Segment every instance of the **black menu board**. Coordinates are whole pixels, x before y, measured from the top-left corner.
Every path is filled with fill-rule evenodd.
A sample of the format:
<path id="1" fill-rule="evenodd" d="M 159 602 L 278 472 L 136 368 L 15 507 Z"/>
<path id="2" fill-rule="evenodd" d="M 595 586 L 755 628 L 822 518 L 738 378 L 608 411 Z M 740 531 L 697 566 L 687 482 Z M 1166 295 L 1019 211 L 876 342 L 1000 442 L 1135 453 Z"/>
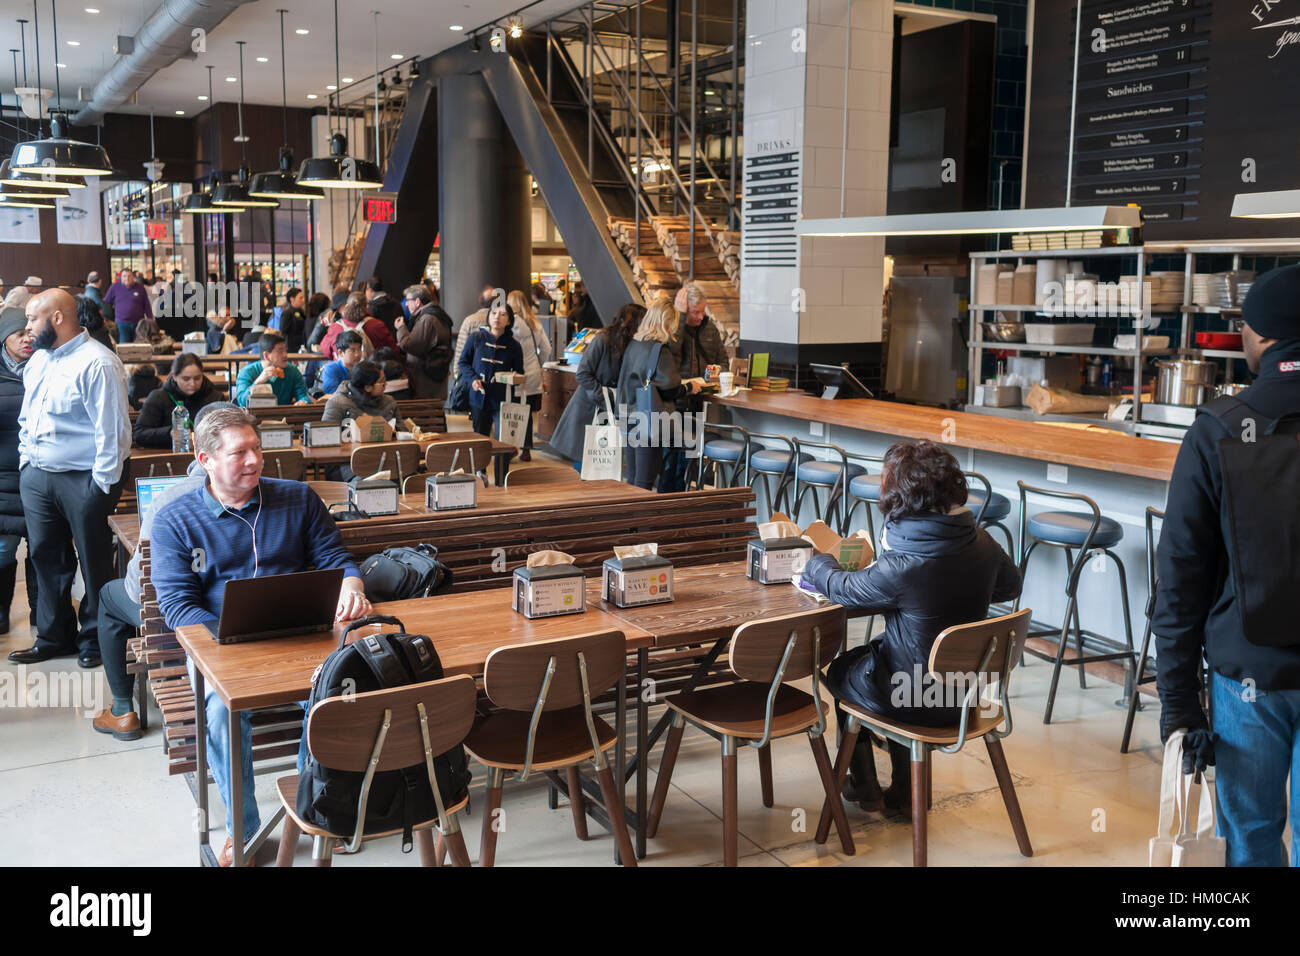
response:
<path id="1" fill-rule="evenodd" d="M 1068 192 L 1072 205 L 1142 205 L 1148 240 L 1285 236 L 1296 231 L 1284 221 L 1230 219 L 1234 194 L 1300 188 L 1300 117 L 1282 105 L 1300 72 L 1300 0 L 1259 0 L 1231 4 L 1204 0 L 1036 0 L 1025 187 L 1025 206 L 1063 206 Z M 1080 14 L 1076 84 L 1076 18 Z M 1069 155 L 1072 125 L 1074 153 Z"/>

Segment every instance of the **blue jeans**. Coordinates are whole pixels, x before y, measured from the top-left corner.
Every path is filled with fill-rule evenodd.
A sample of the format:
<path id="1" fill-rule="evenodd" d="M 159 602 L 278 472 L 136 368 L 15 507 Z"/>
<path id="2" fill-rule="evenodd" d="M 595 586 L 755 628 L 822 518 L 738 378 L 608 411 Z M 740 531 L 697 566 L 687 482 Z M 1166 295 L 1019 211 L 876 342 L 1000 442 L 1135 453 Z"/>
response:
<path id="1" fill-rule="evenodd" d="M 119 335 L 119 344 L 131 343 L 135 341 L 136 322 L 115 321 Z"/>
<path id="2" fill-rule="evenodd" d="M 1226 839 L 1228 866 L 1279 866 L 1288 863 L 1282 835 L 1288 819 L 1287 780 L 1291 779 L 1289 815 L 1292 829 L 1290 866 L 1300 865 L 1300 690 L 1265 691 L 1252 688 L 1253 700 L 1243 684 L 1214 673 L 1212 682 L 1214 729 L 1220 736 L 1215 748 L 1216 762 L 1218 833 Z"/>
<path id="3" fill-rule="evenodd" d="M 230 713 L 212 689 L 205 684 L 205 712 L 207 724 L 207 752 L 208 762 L 226 811 L 226 828 L 228 833 L 232 831 L 233 817 L 231 810 L 228 742 Z M 245 843 L 251 840 L 261 825 L 255 793 L 255 780 L 253 770 L 250 712 L 243 711 L 239 713 L 242 790 L 243 833 Z M 303 772 L 307 755 L 307 739 L 305 725 L 297 760 L 298 774 Z M 188 663 L 192 683 L 194 679 L 193 663 Z"/>

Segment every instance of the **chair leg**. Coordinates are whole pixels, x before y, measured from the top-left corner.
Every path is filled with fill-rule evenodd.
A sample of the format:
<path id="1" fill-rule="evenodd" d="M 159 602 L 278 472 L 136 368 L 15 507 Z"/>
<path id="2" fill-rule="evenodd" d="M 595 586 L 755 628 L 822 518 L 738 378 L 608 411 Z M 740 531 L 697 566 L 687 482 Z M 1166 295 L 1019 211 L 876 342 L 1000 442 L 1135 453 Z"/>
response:
<path id="1" fill-rule="evenodd" d="M 765 808 L 772 808 L 774 804 L 774 795 L 772 777 L 771 752 L 769 743 L 758 750 L 758 755 L 762 803 Z"/>
<path id="2" fill-rule="evenodd" d="M 1144 635 L 1129 695 L 1126 717 L 1121 746 L 1121 753 L 1127 753 L 1129 746 L 1136 712 L 1138 708 L 1138 697 L 1140 689 L 1140 682 L 1145 673 L 1146 664 L 1152 632 L 1149 617 L 1144 630 Z"/>
<path id="3" fill-rule="evenodd" d="M 647 838 L 654 838 L 657 832 L 667 795 L 673 770 L 684 732 L 684 719 L 677 717 L 670 728 L 660 766 L 647 820 Z"/>
<path id="4" fill-rule="evenodd" d="M 616 841 L 621 864 L 625 867 L 636 868 L 636 856 L 627 828 L 623 801 L 617 788 L 609 764 L 597 768 L 597 775 L 606 812 L 610 821 L 610 826 Z"/>
<path id="5" fill-rule="evenodd" d="M 1016 838 L 1020 853 L 1026 857 L 1031 857 L 1033 853 L 1027 830 L 1002 747 L 1000 739 L 985 736 L 985 743 Z"/>
<path id="6" fill-rule="evenodd" d="M 292 867 L 295 854 L 301 831 L 294 820 L 290 816 L 286 815 L 283 823 L 280 842 L 277 852 L 276 867 Z"/>
<path id="7" fill-rule="evenodd" d="M 486 795 L 486 804 L 483 820 L 479 860 L 480 867 L 490 867 L 494 865 L 495 854 L 498 834 L 497 829 L 497 810 L 501 807 L 504 772 L 498 768 L 489 768 Z"/>
<path id="8" fill-rule="evenodd" d="M 464 840 L 463 832 L 458 825 L 455 830 L 445 836 L 439 835 L 440 841 L 445 844 L 446 849 L 450 854 L 453 865 L 457 867 L 468 868 L 471 864 L 467 849 Z M 441 861 L 441 853 L 438 857 Z"/>
<path id="9" fill-rule="evenodd" d="M 1043 721 L 1044 725 L 1050 723 L 1056 693 L 1064 654 L 1069 639 L 1069 627 L 1076 603 L 1076 599 L 1072 594 L 1068 599 L 1060 637 L 1055 658 L 1053 664 L 1053 670 Z"/>
<path id="10" fill-rule="evenodd" d="M 927 833 L 927 802 L 926 798 L 929 770 L 928 752 L 923 744 L 913 743 L 912 748 L 912 757 L 910 766 L 911 780 L 912 831 L 913 845 L 913 867 L 926 867 L 928 846 Z"/>
<path id="11" fill-rule="evenodd" d="M 1077 658 L 1081 660 L 1077 665 L 1078 678 L 1080 689 L 1086 689 L 1086 683 L 1085 664 L 1081 662 L 1085 654 L 1077 600 L 1074 606 L 1073 621 L 1075 636 Z M 1067 568 L 1073 567 L 1074 560 L 1071 549 L 1065 549 Z M 1081 554 L 1081 560 L 1087 557 Z"/>
<path id="12" fill-rule="evenodd" d="M 436 832 L 435 836 L 434 857 L 434 866 L 442 866 L 447 854 L 447 841 L 441 832 Z"/>
<path id="13" fill-rule="evenodd" d="M 580 841 L 587 841 L 588 835 L 584 797 L 581 784 L 580 766 L 574 765 L 565 769 L 567 787 L 568 787 L 575 834 Z"/>
<path id="14" fill-rule="evenodd" d="M 722 742 L 723 836 L 724 866 L 733 867 L 738 866 L 738 778 L 736 744 L 735 738 L 724 736 Z"/>
<path id="15" fill-rule="evenodd" d="M 1107 549 L 1106 553 L 1115 563 L 1119 579 L 1120 595 L 1125 627 L 1126 645 L 1129 650 L 1130 665 L 1129 670 L 1129 683 L 1134 684 L 1141 674 L 1135 671 L 1137 663 L 1132 654 L 1134 646 L 1133 642 L 1131 618 L 1127 590 L 1126 572 L 1120 557 Z"/>
<path id="16" fill-rule="evenodd" d="M 859 736 L 861 725 L 851 717 L 842 732 L 842 737 L 834 769 L 834 789 L 824 802 L 815 836 L 815 843 L 824 844 L 828 838 L 832 817 L 832 808 L 835 802 L 842 803 L 840 793 L 848 773 L 851 758 Z"/>
<path id="17" fill-rule="evenodd" d="M 440 866 L 442 857 L 441 848 L 435 846 L 434 828 L 430 827 L 415 832 L 414 836 L 422 867 L 435 867 Z"/>
<path id="18" fill-rule="evenodd" d="M 809 734 L 809 741 L 826 797 L 824 807 L 829 807 L 839 833 L 842 851 L 849 856 L 855 854 L 855 848 L 843 803 L 839 795 L 839 787 L 836 782 L 835 773 L 831 766 L 823 734 Z"/>
<path id="19" fill-rule="evenodd" d="M 333 841 L 329 838 L 318 836 L 313 841 L 312 863 L 313 867 L 332 867 Z"/>

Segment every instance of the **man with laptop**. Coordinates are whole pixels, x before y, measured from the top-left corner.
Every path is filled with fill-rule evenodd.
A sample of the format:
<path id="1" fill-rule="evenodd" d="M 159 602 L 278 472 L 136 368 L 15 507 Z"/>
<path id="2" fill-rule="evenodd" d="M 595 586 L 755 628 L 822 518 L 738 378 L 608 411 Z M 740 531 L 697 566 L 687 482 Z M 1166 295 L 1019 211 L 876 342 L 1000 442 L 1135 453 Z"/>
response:
<path id="1" fill-rule="evenodd" d="M 254 608 L 245 603 L 225 611 L 228 581 L 238 590 L 251 590 L 242 579 L 294 574 L 311 568 L 342 572 L 342 583 L 326 598 L 334 607 L 334 620 L 350 620 L 370 613 L 360 574 L 322 500 L 303 482 L 262 478 L 262 456 L 255 418 L 243 408 L 224 408 L 207 414 L 194 431 L 197 457 L 208 477 L 204 483 L 180 493 L 155 511 L 151 534 L 151 577 L 167 627 L 174 629 L 191 624 L 204 624 L 225 642 L 241 636 L 232 633 L 228 622 L 251 617 L 260 623 L 244 626 L 246 638 L 250 627 L 271 632 L 270 636 L 290 630 L 277 600 L 265 598 Z M 205 700 L 209 762 L 224 804 L 230 806 L 227 748 L 229 713 L 210 689 Z M 241 730 L 243 833 L 250 838 L 260 829 L 251 758 L 251 727 L 247 713 L 240 713 Z M 281 588 L 277 593 L 286 603 L 291 594 L 307 597 L 320 592 L 319 583 L 313 588 Z M 231 865 L 232 851 L 229 837 L 220 856 L 221 865 Z M 317 629 L 327 622 L 303 619 L 306 629 Z M 227 830 L 233 822 L 227 809 Z"/>

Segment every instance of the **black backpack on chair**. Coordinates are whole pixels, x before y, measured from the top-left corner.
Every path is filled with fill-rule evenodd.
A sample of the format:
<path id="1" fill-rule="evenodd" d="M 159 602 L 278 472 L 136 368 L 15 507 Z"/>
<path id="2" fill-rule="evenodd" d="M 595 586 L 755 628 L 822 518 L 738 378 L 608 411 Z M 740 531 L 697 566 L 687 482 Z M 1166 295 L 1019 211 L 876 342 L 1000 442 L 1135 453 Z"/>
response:
<path id="1" fill-rule="evenodd" d="M 399 619 L 385 615 L 372 615 L 349 624 L 341 639 L 339 648 L 330 654 L 313 675 L 309 707 L 332 697 L 398 687 L 441 679 L 444 675 L 433 641 L 428 636 L 406 634 Z M 366 809 L 365 834 L 402 829 L 404 853 L 411 850 L 414 824 L 435 818 L 437 811 L 424 762 L 397 770 L 374 773 Z M 311 755 L 299 779 L 296 806 L 300 819 L 347 837 L 356 831 L 358 805 L 365 773 L 327 769 Z M 457 803 L 467 791 L 471 776 L 464 750 L 460 745 L 434 758 L 435 777 L 446 805 Z M 349 645 L 346 638 L 355 629 L 383 623 L 397 625 L 399 632 L 365 635 Z"/>
<path id="2" fill-rule="evenodd" d="M 387 549 L 366 559 L 360 566 L 364 589 L 368 598 L 374 603 L 426 597 L 446 592 L 452 586 L 453 576 L 451 570 L 437 559 L 438 549 L 429 543 L 421 543 L 414 547 L 396 547 Z"/>

